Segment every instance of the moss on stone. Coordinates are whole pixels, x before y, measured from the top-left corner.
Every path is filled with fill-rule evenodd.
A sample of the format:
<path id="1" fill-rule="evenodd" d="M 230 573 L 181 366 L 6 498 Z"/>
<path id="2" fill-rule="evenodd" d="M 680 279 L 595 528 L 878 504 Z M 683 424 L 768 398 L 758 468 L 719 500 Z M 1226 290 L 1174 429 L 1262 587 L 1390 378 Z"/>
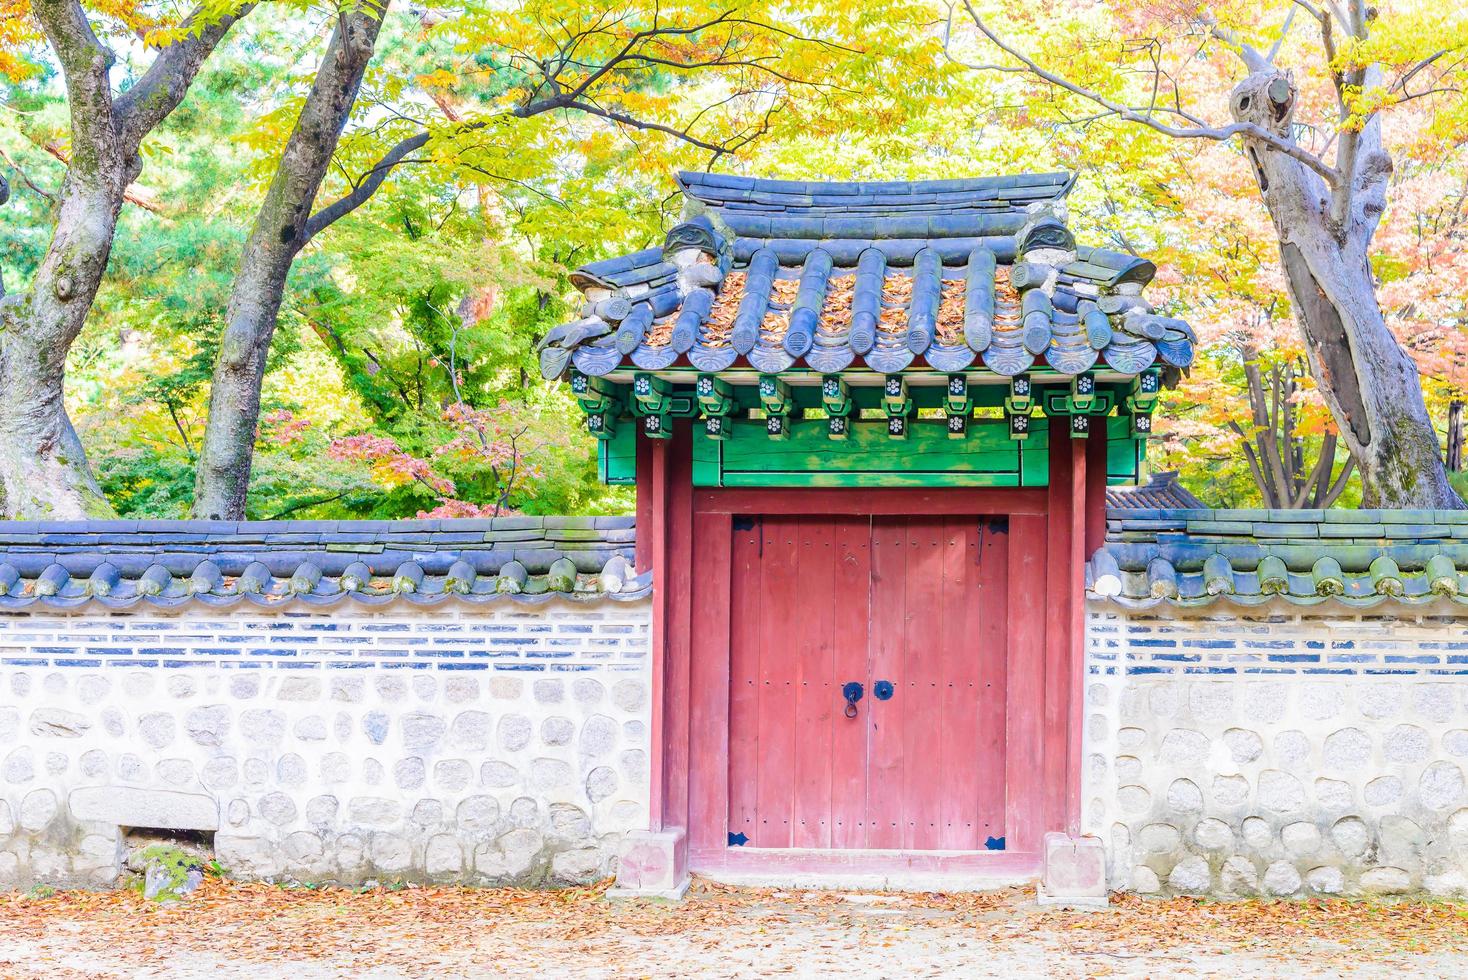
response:
<path id="1" fill-rule="evenodd" d="M 164 844 L 154 844 L 144 849 L 139 857 L 145 873 L 134 884 L 148 897 L 158 901 L 177 901 L 190 892 L 204 874 L 205 866 L 196 854 L 175 846 Z"/>

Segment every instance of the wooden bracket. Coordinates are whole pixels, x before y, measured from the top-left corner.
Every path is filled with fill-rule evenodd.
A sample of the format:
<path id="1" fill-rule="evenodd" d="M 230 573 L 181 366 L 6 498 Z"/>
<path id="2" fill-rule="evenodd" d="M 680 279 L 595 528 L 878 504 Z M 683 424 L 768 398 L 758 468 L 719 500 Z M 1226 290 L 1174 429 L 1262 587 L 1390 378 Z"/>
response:
<path id="1" fill-rule="evenodd" d="M 962 374 L 949 374 L 947 382 L 945 400 L 945 407 L 951 413 L 968 413 L 972 408 L 972 401 L 966 376 Z"/>
<path id="2" fill-rule="evenodd" d="M 907 415 L 911 410 L 911 401 L 909 397 L 905 378 L 900 375 L 888 374 L 884 380 L 882 402 L 883 408 L 889 416 L 898 415 Z"/>
<path id="3" fill-rule="evenodd" d="M 946 413 L 948 434 L 951 439 L 966 439 L 969 418 L 972 411 L 972 401 L 966 376 L 962 374 L 949 374 L 947 382 L 944 405 Z"/>
<path id="4" fill-rule="evenodd" d="M 1161 381 L 1159 372 L 1154 368 L 1145 371 L 1134 379 L 1125 404 L 1130 411 L 1141 413 L 1151 413 L 1160 395 Z"/>
<path id="5" fill-rule="evenodd" d="M 571 376 L 571 391 L 583 410 L 589 414 L 614 411 L 620 408 L 621 397 L 616 385 L 602 378 L 588 376 L 577 372 Z"/>
<path id="6" fill-rule="evenodd" d="M 830 415 L 846 415 L 851 412 L 853 404 L 848 387 L 843 379 L 838 375 L 825 375 L 822 381 L 822 401 L 826 412 Z"/>
<path id="7" fill-rule="evenodd" d="M 1026 374 L 1019 374 L 1010 378 L 1010 391 L 1004 405 L 1006 412 L 1014 414 L 1027 414 L 1033 403 L 1033 389 L 1030 377 Z"/>
<path id="8" fill-rule="evenodd" d="M 775 375 L 764 374 L 759 377 L 759 395 L 766 414 L 766 433 L 770 439 L 780 440 L 788 437 L 790 425 L 790 415 L 795 411 L 795 403 L 787 384 Z"/>
<path id="9" fill-rule="evenodd" d="M 884 378 L 882 406 L 887 416 L 888 436 L 895 439 L 907 439 L 909 422 L 913 406 L 907 390 L 906 380 L 901 375 L 889 374 Z"/>
<path id="10" fill-rule="evenodd" d="M 727 415 L 721 414 L 706 415 L 703 420 L 704 424 L 705 435 L 709 438 L 716 441 L 726 441 L 731 437 L 732 429 Z"/>
<path id="11" fill-rule="evenodd" d="M 642 420 L 642 429 L 647 438 L 665 440 L 673 438 L 673 429 L 671 423 L 671 416 L 665 412 L 643 415 Z"/>
<path id="12" fill-rule="evenodd" d="M 1151 413 L 1135 412 L 1131 415 L 1131 430 L 1133 438 L 1147 438 L 1151 436 L 1153 429 L 1153 421 Z"/>
<path id="13" fill-rule="evenodd" d="M 665 414 L 669 411 L 672 386 L 668 381 L 656 377 L 649 373 L 638 373 L 634 375 L 633 388 L 633 395 L 641 414 L 648 416 Z"/>
<path id="14" fill-rule="evenodd" d="M 834 440 L 844 440 L 848 438 L 850 430 L 850 416 L 854 409 L 854 404 L 845 381 L 838 375 L 825 375 L 822 381 L 822 402 L 828 417 L 828 437 Z"/>
<path id="15" fill-rule="evenodd" d="M 734 410 L 736 403 L 732 388 L 724 381 L 711 374 L 700 374 L 695 385 L 695 393 L 700 407 L 706 416 L 722 416 L 730 414 Z"/>
<path id="16" fill-rule="evenodd" d="M 1072 378 L 1070 390 L 1070 400 L 1073 413 L 1084 413 L 1089 411 L 1095 402 L 1096 388 L 1094 376 L 1088 372 L 1076 375 Z"/>
<path id="17" fill-rule="evenodd" d="M 600 440 L 611 440 L 615 436 L 617 416 L 613 411 L 589 413 L 587 417 L 587 428 L 594 438 Z"/>
<path id="18" fill-rule="evenodd" d="M 1069 432 L 1072 439 L 1085 439 L 1090 435 L 1092 416 L 1078 413 L 1070 416 Z"/>
<path id="19" fill-rule="evenodd" d="M 730 438 L 732 430 L 728 417 L 738 406 L 732 389 L 727 383 L 711 374 L 701 374 L 695 384 L 695 394 L 699 405 L 704 415 L 704 429 L 706 437 L 718 441 L 724 441 Z"/>
<path id="20" fill-rule="evenodd" d="M 1028 412 L 1023 413 L 1006 411 L 1006 420 L 1008 424 L 1010 439 L 1015 440 L 1024 440 L 1028 437 L 1032 424 L 1032 418 Z"/>
<path id="21" fill-rule="evenodd" d="M 775 375 L 764 374 L 759 377 L 758 389 L 761 402 L 765 411 L 772 415 L 789 415 L 794 407 L 794 401 L 787 384 Z"/>

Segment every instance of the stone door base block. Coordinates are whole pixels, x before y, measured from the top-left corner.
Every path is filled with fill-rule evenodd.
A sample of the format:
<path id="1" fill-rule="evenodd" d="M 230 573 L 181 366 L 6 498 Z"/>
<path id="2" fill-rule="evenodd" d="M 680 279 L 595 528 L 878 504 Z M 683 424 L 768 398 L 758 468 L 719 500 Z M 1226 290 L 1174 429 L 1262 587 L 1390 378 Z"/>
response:
<path id="1" fill-rule="evenodd" d="M 1053 832 L 1045 834 L 1042 877 L 1037 887 L 1038 904 L 1102 908 L 1108 905 L 1105 850 L 1101 840 L 1093 836 L 1073 837 L 1063 833 Z"/>
<path id="2" fill-rule="evenodd" d="M 619 859 L 616 885 L 607 892 L 608 898 L 636 898 L 655 897 L 677 901 L 683 898 L 690 885 L 687 855 L 687 838 L 684 828 L 666 828 L 660 831 L 631 831 L 625 837 Z"/>

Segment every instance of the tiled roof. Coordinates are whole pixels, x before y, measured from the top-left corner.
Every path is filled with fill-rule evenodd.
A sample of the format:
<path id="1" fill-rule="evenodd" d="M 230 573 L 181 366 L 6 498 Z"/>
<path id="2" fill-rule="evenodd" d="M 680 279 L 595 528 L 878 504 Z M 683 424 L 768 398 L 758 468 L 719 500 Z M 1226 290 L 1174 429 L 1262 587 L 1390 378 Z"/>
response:
<path id="1" fill-rule="evenodd" d="M 1250 606 L 1280 599 L 1304 606 L 1332 601 L 1356 607 L 1390 601 L 1419 605 L 1443 599 L 1468 604 L 1468 511 L 1340 510 L 1325 511 L 1165 509 L 1107 511 L 1107 543 L 1093 555 L 1087 569 L 1088 595 L 1138 608 L 1165 603 L 1200 607 L 1220 600 Z"/>
<path id="2" fill-rule="evenodd" d="M 59 608 L 93 603 L 121 608 L 141 602 L 167 607 L 192 602 L 223 606 L 244 600 L 265 606 L 291 600 L 326 606 L 349 598 L 368 605 L 400 600 L 429 605 L 450 598 L 479 603 L 504 598 L 534 603 L 558 597 L 576 600 L 642 598 L 650 592 L 651 576 L 633 574 L 634 519 L 630 517 L 506 517 L 487 519 L 376 521 L 166 521 L 0 522 L 0 611 L 40 603 Z"/>
<path id="3" fill-rule="evenodd" d="M 1106 509 L 1112 510 L 1204 509 L 1204 504 L 1181 484 L 1175 471 L 1154 472 L 1146 484 L 1138 486 L 1126 486 L 1108 487 L 1106 494 Z"/>
<path id="4" fill-rule="evenodd" d="M 585 296 L 580 319 L 553 329 L 540 345 L 544 376 L 557 377 L 570 365 L 585 375 L 602 376 L 623 367 L 656 372 L 679 364 L 708 373 L 746 366 L 768 374 L 801 367 L 828 374 L 862 366 L 886 374 L 920 366 L 948 373 L 983 368 L 1008 377 L 1045 366 L 1067 376 L 1102 368 L 1132 376 L 1156 364 L 1175 371 L 1192 363 L 1196 338 L 1186 322 L 1156 314 L 1139 293 L 1157 270 L 1147 259 L 1076 243 L 1064 222 L 1064 200 L 1074 177 L 1065 173 L 913 182 L 816 183 L 683 172 L 686 219 L 657 247 L 583 266 L 571 278 Z"/>

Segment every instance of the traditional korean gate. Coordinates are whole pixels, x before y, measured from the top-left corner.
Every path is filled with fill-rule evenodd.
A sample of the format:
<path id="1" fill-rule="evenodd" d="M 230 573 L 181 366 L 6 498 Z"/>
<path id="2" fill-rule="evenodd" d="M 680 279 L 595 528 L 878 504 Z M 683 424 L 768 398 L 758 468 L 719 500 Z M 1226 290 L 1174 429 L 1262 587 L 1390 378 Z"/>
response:
<path id="1" fill-rule="evenodd" d="M 1005 846 L 1006 613 L 1009 539 L 1007 519 L 951 516 L 917 517 L 735 517 L 731 539 L 728 810 L 729 843 L 760 848 L 871 849 L 974 851 Z"/>

